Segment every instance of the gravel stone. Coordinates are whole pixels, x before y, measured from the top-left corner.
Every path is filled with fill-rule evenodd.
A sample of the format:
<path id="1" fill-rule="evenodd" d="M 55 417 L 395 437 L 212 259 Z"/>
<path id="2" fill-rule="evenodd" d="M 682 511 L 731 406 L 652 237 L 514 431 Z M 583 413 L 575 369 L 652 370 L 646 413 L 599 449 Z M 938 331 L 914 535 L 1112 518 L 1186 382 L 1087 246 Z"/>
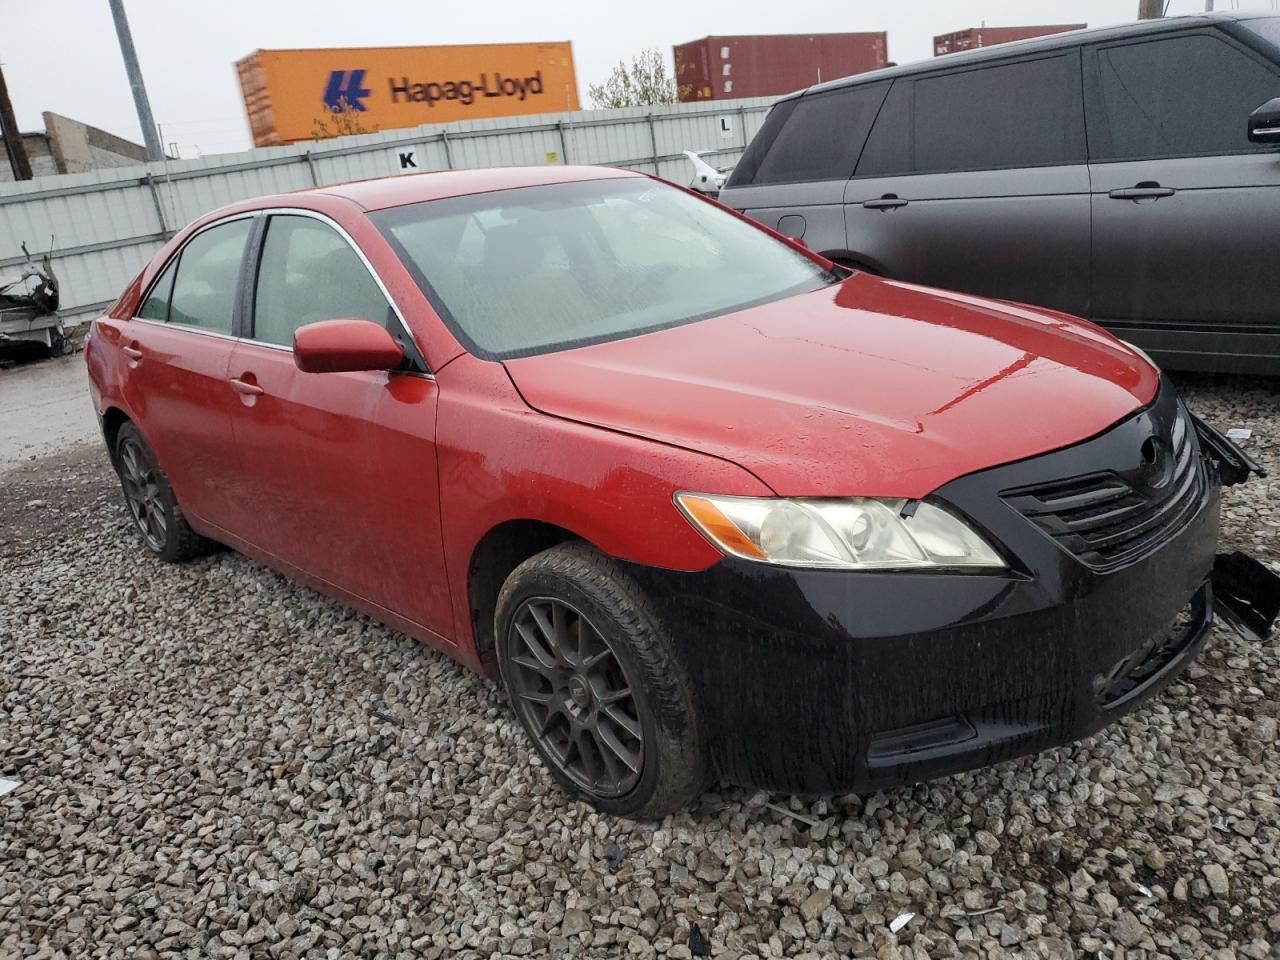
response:
<path id="1" fill-rule="evenodd" d="M 818 919 L 832 902 L 832 895 L 830 889 L 818 889 L 805 899 L 800 907 L 800 913 L 806 922 Z"/>
<path id="2" fill-rule="evenodd" d="M 1147 932 L 1137 917 L 1131 912 L 1127 910 L 1122 910 L 1116 916 L 1111 926 L 1111 931 L 1116 940 L 1127 949 L 1137 946 L 1147 934 Z"/>
<path id="3" fill-rule="evenodd" d="M 1215 897 L 1225 897 L 1229 891 L 1229 883 L 1227 875 L 1222 866 L 1214 863 L 1203 866 L 1203 872 L 1210 891 Z"/>
<path id="4" fill-rule="evenodd" d="M 568 799 L 545 775 L 496 687 L 435 653 L 231 551 L 175 567 L 150 561 L 135 543 L 103 451 L 92 445 L 21 463 L 0 480 L 0 775 L 21 784 L 0 798 L 0 958 L 349 958 L 651 957 L 1064 958 L 1076 956 L 1275 957 L 1280 930 L 1280 641 L 1255 644 L 1216 627 L 1194 665 L 1155 700 L 1080 744 L 899 790 L 835 798 L 783 798 L 719 785 L 692 808 L 655 824 L 616 820 Z M 1269 468 L 1272 478 L 1223 492 L 1224 550 L 1243 549 L 1280 571 L 1280 381 L 1180 377 L 1190 407 L 1218 427 L 1250 426 L 1244 448 Z M 908 911 L 916 917 L 895 934 L 888 924 Z"/>

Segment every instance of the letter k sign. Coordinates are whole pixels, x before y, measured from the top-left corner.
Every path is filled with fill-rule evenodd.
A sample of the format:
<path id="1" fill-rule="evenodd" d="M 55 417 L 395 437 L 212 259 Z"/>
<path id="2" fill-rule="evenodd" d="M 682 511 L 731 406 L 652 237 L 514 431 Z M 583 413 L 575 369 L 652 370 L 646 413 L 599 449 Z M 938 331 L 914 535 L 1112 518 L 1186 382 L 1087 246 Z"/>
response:
<path id="1" fill-rule="evenodd" d="M 330 73 L 324 94 L 324 103 L 331 111 L 340 113 L 348 109 L 363 112 L 367 111 L 363 101 L 372 92 L 363 86 L 366 70 L 361 69 L 348 71 L 336 70 Z"/>

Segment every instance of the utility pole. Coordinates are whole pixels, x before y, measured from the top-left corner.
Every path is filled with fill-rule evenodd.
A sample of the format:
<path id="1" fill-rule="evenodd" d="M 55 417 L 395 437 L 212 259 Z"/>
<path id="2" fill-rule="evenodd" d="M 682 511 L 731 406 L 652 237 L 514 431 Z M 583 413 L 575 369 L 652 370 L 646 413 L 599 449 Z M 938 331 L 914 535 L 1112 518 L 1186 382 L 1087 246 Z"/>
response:
<path id="1" fill-rule="evenodd" d="M 1138 19 L 1142 20 L 1149 19 L 1157 19 L 1163 17 L 1164 0 L 1139 0 Z"/>
<path id="2" fill-rule="evenodd" d="M 32 173 L 29 161 L 17 123 L 4 78 L 2 69 L 0 69 L 0 133 L 2 133 L 9 161 L 15 180 L 32 180 Z"/>
<path id="3" fill-rule="evenodd" d="M 132 91 L 149 161 L 159 161 L 165 159 L 144 84 L 122 0 L 109 0 L 118 39 Z"/>

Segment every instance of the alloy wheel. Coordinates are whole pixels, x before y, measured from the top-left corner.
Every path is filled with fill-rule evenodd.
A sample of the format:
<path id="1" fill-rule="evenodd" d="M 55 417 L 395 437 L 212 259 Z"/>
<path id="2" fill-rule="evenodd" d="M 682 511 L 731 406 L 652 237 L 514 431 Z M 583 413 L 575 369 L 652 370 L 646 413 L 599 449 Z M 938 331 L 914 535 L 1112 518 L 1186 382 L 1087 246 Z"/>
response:
<path id="1" fill-rule="evenodd" d="M 526 599 L 514 613 L 507 641 L 512 698 L 526 725 L 558 768 L 583 789 L 604 798 L 625 795 L 638 784 L 644 761 L 644 738 L 635 696 L 620 661 L 599 630 L 573 606 L 553 598 L 541 597 Z"/>
<path id="2" fill-rule="evenodd" d="M 129 509 L 148 547 L 159 553 L 164 549 L 167 535 L 168 521 L 160 481 L 157 475 L 157 469 L 140 445 L 130 439 L 125 439 L 120 445 L 118 452 L 122 485 Z"/>

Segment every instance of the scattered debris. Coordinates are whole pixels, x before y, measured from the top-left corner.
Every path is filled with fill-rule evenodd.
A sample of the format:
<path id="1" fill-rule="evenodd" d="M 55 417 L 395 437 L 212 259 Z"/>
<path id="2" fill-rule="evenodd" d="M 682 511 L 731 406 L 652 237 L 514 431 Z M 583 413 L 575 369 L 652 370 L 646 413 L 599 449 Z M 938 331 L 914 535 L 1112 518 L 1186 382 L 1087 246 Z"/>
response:
<path id="1" fill-rule="evenodd" d="M 807 825 L 812 828 L 817 828 L 821 822 L 815 819 L 795 812 L 773 802 L 766 802 L 764 806 L 789 818 Z"/>
<path id="2" fill-rule="evenodd" d="M 611 841 L 605 848 L 603 855 L 608 862 L 612 870 L 616 872 L 621 867 L 627 856 L 627 851 L 616 843 Z"/>
<path id="3" fill-rule="evenodd" d="M 897 933 L 905 927 L 915 916 L 915 912 L 904 912 L 895 917 L 889 924 L 889 930 L 893 933 Z"/>
<path id="4" fill-rule="evenodd" d="M 711 955 L 711 943 L 698 927 L 694 926 L 690 928 L 688 946 L 690 953 L 694 956 L 704 957 Z"/>
<path id="5" fill-rule="evenodd" d="M 965 912 L 967 917 L 978 917 L 983 916 L 1003 910 L 1003 903 L 991 907 L 972 911 Z"/>
<path id="6" fill-rule="evenodd" d="M 0 777 L 0 797 L 14 791 L 21 785 L 22 781 L 15 779 Z"/>
<path id="7" fill-rule="evenodd" d="M 1249 428 L 1236 427 L 1227 429 L 1226 434 L 1227 438 L 1231 440 L 1246 440 L 1251 438 L 1253 431 Z"/>

